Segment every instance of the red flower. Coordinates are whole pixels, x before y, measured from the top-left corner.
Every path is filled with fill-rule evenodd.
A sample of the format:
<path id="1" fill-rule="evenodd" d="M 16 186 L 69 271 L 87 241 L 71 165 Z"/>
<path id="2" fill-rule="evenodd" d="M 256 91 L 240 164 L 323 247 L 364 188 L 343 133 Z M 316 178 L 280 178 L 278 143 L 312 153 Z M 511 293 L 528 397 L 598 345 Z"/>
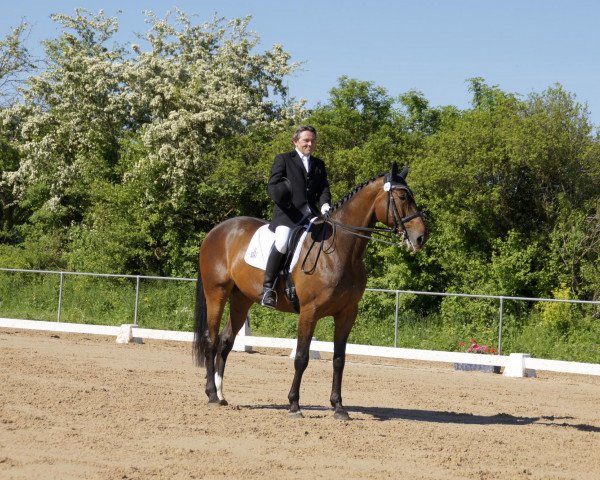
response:
<path id="1" fill-rule="evenodd" d="M 487 354 L 497 354 L 497 349 L 493 348 L 486 344 L 481 344 L 483 345 L 478 344 L 475 338 L 472 337 L 470 347 L 466 348 L 466 352 L 472 353 Z M 459 346 L 464 348 L 466 345 L 464 341 L 459 341 Z"/>

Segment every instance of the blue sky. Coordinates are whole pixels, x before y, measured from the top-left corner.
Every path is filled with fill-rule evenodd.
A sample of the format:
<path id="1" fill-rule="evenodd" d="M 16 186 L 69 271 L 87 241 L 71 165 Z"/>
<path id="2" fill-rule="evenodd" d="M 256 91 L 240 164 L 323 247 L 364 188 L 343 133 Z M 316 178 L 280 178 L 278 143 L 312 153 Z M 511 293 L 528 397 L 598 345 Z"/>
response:
<path id="1" fill-rule="evenodd" d="M 484 77 L 487 83 L 521 95 L 542 91 L 558 82 L 588 106 L 593 124 L 600 125 L 600 2 L 593 0 L 488 0 L 407 1 L 401 0 L 310 0 L 291 2 L 280 0 L 224 0 L 144 1 L 134 0 L 70 1 L 15 0 L 4 3 L 0 17 L 0 35 L 4 36 L 24 18 L 33 27 L 27 44 L 34 52 L 39 39 L 54 37 L 58 31 L 49 16 L 53 13 L 71 13 L 79 6 L 95 11 L 102 9 L 110 16 L 119 13 L 120 31 L 119 40 L 135 43 L 133 32 L 145 31 L 141 10 L 151 10 L 161 17 L 175 5 L 189 14 L 198 14 L 199 21 L 209 20 L 214 13 L 230 18 L 252 15 L 251 28 L 261 37 L 261 47 L 268 48 L 275 43 L 282 44 L 294 61 L 303 62 L 302 69 L 289 79 L 290 95 L 306 99 L 309 106 L 325 103 L 340 76 L 372 81 L 395 97 L 413 88 L 421 91 L 433 106 L 454 105 L 460 108 L 469 107 L 471 98 L 466 81 L 472 77 Z"/>

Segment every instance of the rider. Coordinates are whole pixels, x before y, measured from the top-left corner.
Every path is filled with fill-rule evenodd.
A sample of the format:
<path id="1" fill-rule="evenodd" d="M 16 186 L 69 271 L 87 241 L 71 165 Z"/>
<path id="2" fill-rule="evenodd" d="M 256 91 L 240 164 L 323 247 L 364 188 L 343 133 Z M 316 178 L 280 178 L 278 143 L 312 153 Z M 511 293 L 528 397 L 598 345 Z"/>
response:
<path id="1" fill-rule="evenodd" d="M 317 204 L 321 206 L 320 211 L 323 215 L 330 210 L 331 196 L 324 161 L 311 155 L 316 147 L 317 133 L 315 128 L 311 126 L 301 126 L 296 129 L 292 139 L 295 149 L 290 152 L 277 155 L 272 165 L 270 178 L 267 187 L 267 192 L 275 204 L 269 229 L 275 232 L 275 240 L 270 252 L 266 267 L 261 304 L 268 307 L 275 308 L 277 301 L 274 283 L 281 266 L 281 262 L 288 247 L 287 243 L 292 228 L 297 225 L 303 225 L 309 222 L 310 218 L 318 214 L 319 210 Z"/>

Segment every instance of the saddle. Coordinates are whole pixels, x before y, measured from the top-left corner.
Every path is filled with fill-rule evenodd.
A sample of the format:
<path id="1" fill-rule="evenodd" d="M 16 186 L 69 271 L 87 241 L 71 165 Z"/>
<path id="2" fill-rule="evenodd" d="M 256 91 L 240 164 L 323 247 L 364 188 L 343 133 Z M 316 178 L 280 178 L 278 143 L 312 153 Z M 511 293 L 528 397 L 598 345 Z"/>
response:
<path id="1" fill-rule="evenodd" d="M 296 294 L 296 289 L 292 279 L 290 273 L 299 259 L 300 250 L 303 242 L 306 236 L 311 230 L 316 219 L 315 216 L 308 225 L 298 226 L 292 230 L 288 239 L 288 245 L 287 252 L 282 261 L 281 267 L 277 279 L 284 281 L 284 292 L 288 299 L 290 304 L 297 314 L 300 310 L 299 301 Z M 263 225 L 255 233 L 250 241 L 244 257 L 245 262 L 264 271 L 269 253 L 274 240 L 274 233 L 269 230 L 267 225 Z"/>
<path id="2" fill-rule="evenodd" d="M 291 305 L 296 313 L 300 313 L 300 306 L 294 282 L 290 273 L 298 258 L 301 245 L 304 241 L 307 234 L 311 233 L 318 236 L 319 233 L 326 234 L 324 230 L 325 224 L 323 221 L 316 221 L 316 223 L 314 218 L 310 223 L 305 226 L 300 226 L 293 229 L 288 239 L 288 252 L 282 261 L 283 267 L 277 277 L 282 276 L 285 282 L 284 291 Z M 314 239 L 302 263 L 302 272 L 308 275 L 312 275 L 316 268 L 318 259 L 323 249 L 323 236 L 320 241 Z M 305 266 L 306 260 L 316 242 L 320 244 L 316 257 L 315 263 L 307 270 Z"/>

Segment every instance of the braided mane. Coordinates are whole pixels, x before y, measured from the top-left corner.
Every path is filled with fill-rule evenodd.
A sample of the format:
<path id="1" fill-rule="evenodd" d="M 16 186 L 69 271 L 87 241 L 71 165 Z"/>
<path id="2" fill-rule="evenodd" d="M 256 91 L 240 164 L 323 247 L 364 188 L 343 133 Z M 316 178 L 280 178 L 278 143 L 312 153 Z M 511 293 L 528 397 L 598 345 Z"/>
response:
<path id="1" fill-rule="evenodd" d="M 385 175 L 385 173 L 381 173 L 365 181 L 360 184 L 355 186 L 352 190 L 345 195 L 337 202 L 332 206 L 332 212 L 339 208 L 348 201 L 356 194 L 366 186 L 381 177 Z"/>

